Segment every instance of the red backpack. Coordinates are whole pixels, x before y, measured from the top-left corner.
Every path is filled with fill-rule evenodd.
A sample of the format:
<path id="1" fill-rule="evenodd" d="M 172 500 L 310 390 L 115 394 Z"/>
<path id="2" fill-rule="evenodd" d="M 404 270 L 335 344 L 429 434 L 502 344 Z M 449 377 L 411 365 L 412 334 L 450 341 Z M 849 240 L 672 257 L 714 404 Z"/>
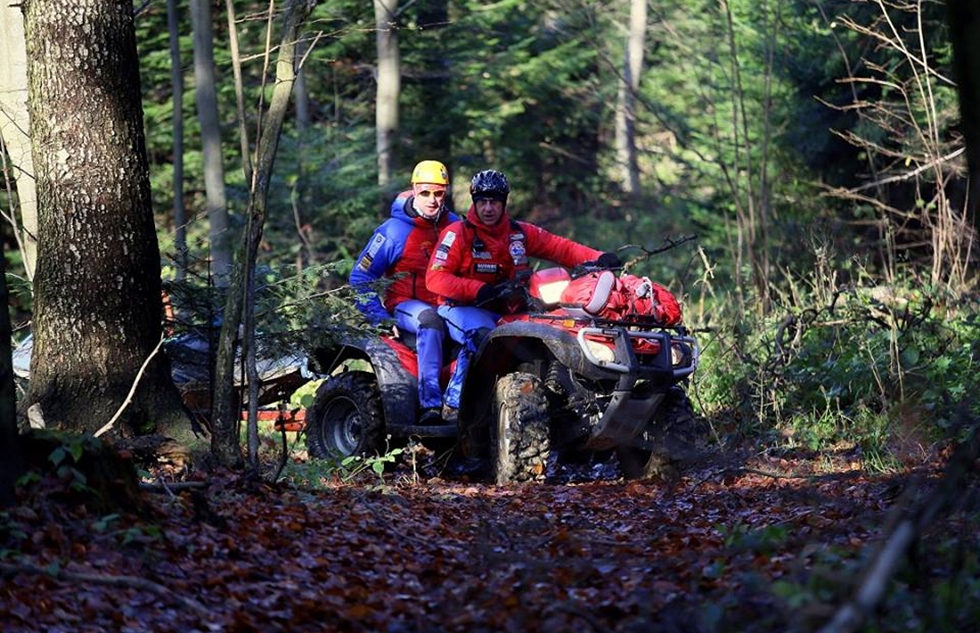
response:
<path id="1" fill-rule="evenodd" d="M 601 271 L 585 275 L 572 280 L 562 293 L 560 305 L 572 314 L 595 316 L 616 320 L 644 320 L 643 317 L 652 317 L 657 323 L 667 326 L 679 324 L 683 318 L 679 303 L 670 291 L 646 277 L 625 274 L 618 278 L 610 271 Z"/>

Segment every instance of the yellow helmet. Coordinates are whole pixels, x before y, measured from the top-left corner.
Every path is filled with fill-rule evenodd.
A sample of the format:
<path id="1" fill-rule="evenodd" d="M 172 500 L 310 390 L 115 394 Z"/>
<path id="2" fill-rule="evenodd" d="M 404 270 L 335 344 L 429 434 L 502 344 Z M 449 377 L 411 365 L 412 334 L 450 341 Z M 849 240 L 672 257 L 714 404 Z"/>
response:
<path id="1" fill-rule="evenodd" d="M 418 163 L 415 167 L 412 174 L 411 184 L 428 184 L 449 185 L 448 172 L 447 168 L 440 162 L 432 160 L 425 160 Z"/>

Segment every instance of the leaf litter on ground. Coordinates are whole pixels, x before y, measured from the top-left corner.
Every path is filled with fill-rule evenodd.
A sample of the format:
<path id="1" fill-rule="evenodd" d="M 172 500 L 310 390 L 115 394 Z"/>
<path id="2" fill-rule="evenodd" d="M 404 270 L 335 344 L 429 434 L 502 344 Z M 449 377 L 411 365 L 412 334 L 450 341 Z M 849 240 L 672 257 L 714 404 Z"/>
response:
<path id="1" fill-rule="evenodd" d="M 812 462 L 763 458 L 736 467 L 708 466 L 669 483 L 625 482 L 619 478 L 500 486 L 436 477 L 413 480 L 395 477 L 383 485 L 334 481 L 313 490 L 289 484 L 258 483 L 231 473 L 213 473 L 199 488 L 151 495 L 153 518 L 92 516 L 83 504 L 58 502 L 56 496 L 8 510 L 0 522 L 0 628 L 6 633 L 59 631 L 550 631 L 579 629 L 602 631 L 781 631 L 801 627 L 800 608 L 820 613 L 820 602 L 834 596 L 813 588 L 835 561 L 855 560 L 882 533 L 897 477 L 871 476 L 845 466 L 837 472 L 819 472 Z"/>

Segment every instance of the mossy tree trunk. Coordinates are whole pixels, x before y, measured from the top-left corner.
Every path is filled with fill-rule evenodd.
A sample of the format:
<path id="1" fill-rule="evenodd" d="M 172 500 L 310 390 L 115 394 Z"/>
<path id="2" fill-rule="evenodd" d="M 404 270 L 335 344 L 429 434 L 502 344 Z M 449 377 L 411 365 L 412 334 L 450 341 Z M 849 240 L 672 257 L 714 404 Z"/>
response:
<path id="1" fill-rule="evenodd" d="M 125 402 L 145 360 L 152 355 L 161 337 L 162 310 L 159 249 L 152 216 L 132 0 L 29 0 L 24 3 L 31 133 L 39 203 L 39 242 L 33 322 L 34 340 L 30 386 L 24 406 L 40 405 L 47 426 L 89 433 L 101 428 Z M 157 354 L 144 372 L 131 402 L 109 436 L 155 431 L 155 423 L 188 423 L 164 356 Z"/>

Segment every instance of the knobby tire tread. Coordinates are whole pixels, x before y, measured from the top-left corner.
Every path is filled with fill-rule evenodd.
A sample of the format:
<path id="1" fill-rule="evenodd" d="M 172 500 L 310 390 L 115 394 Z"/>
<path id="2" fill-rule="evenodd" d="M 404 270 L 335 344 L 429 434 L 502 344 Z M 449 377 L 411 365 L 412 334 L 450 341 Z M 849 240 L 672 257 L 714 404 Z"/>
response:
<path id="1" fill-rule="evenodd" d="M 494 407 L 495 419 L 492 446 L 495 482 L 499 485 L 544 479 L 550 448 L 550 433 L 547 400 L 540 380 L 535 376 L 520 371 L 502 376 L 497 382 L 494 392 Z"/>

